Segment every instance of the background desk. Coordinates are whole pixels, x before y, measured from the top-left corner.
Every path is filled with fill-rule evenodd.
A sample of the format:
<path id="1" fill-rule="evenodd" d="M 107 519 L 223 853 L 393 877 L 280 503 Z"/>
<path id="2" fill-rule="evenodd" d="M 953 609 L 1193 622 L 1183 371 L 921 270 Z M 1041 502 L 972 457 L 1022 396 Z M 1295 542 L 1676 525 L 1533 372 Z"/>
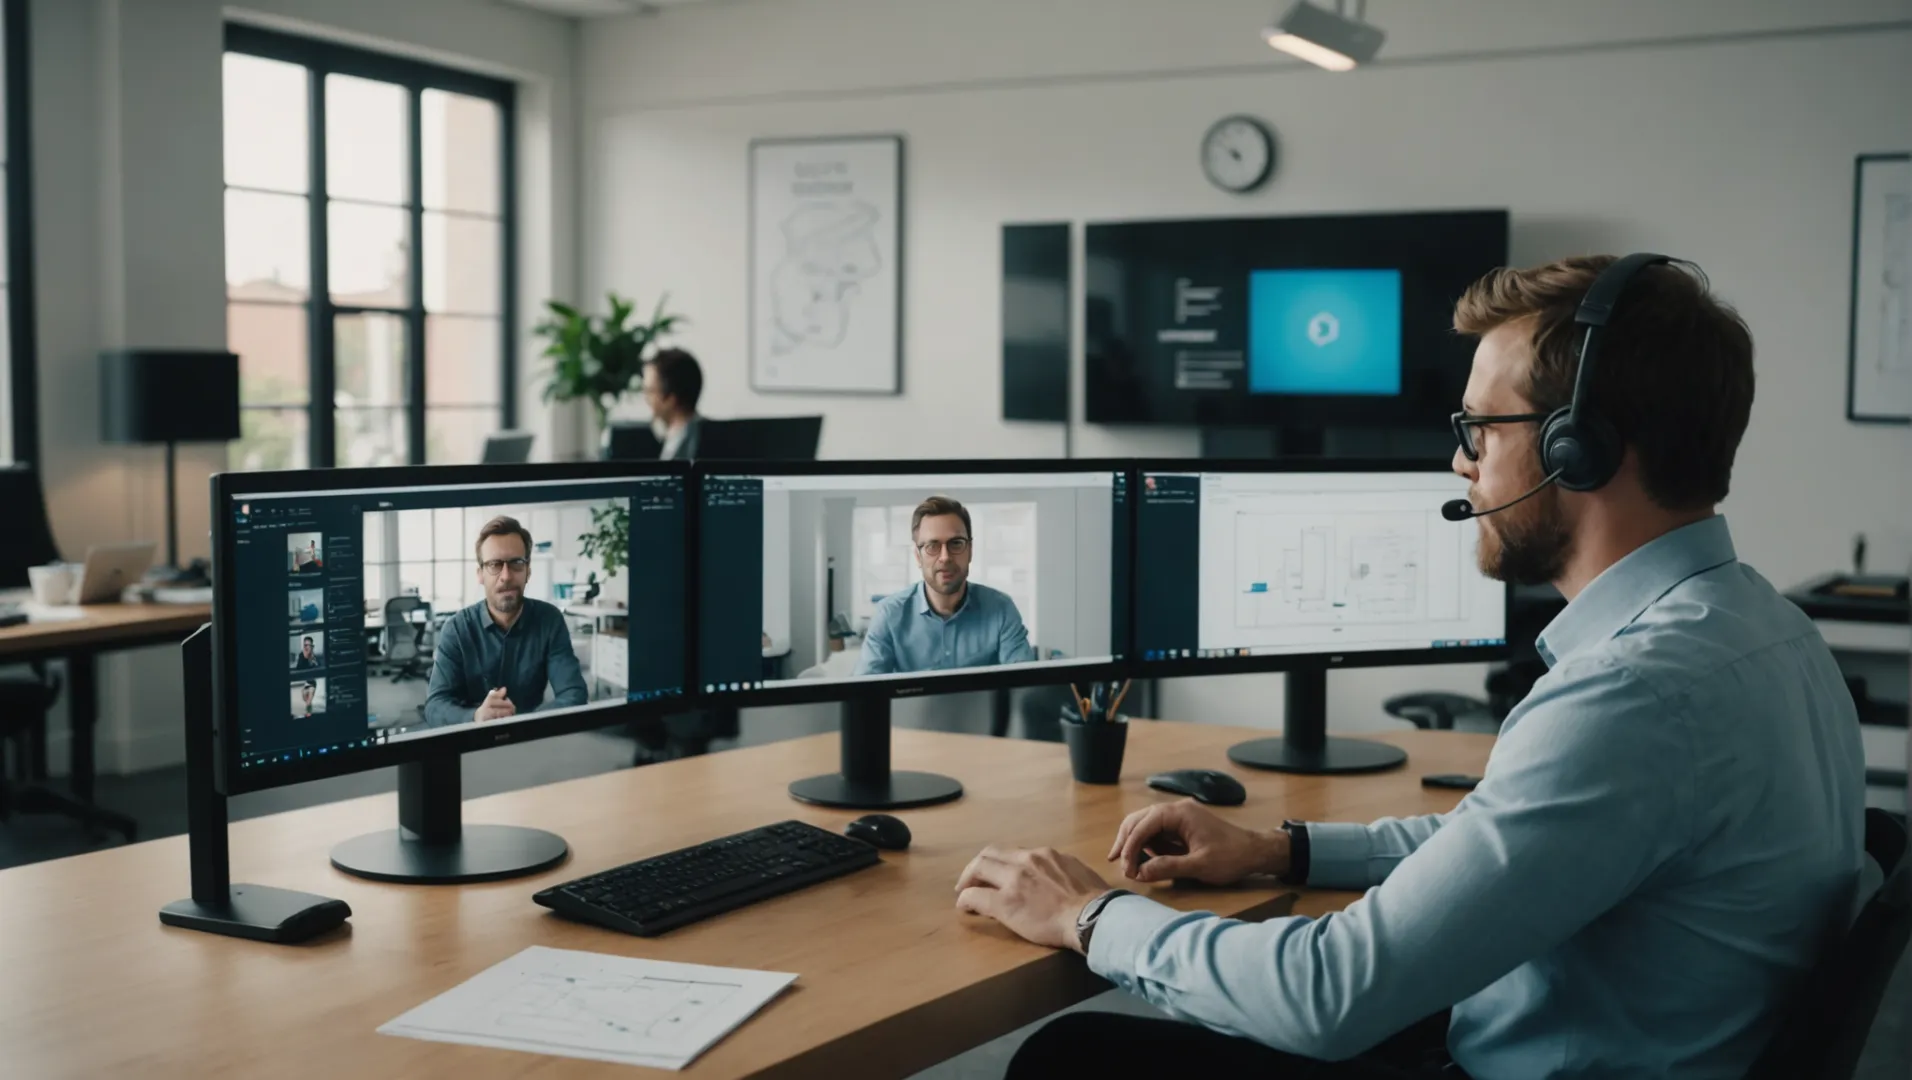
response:
<path id="1" fill-rule="evenodd" d="M 955 912 L 953 886 L 961 869 L 985 843 L 1062 847 L 1100 868 L 1121 817 L 1168 795 L 1145 788 L 1143 777 L 1162 768 L 1225 765 L 1226 746 L 1267 731 L 1141 721 L 1131 730 L 1122 784 L 1103 788 L 1073 784 L 1063 745 L 909 730 L 894 731 L 896 766 L 937 769 L 961 778 L 968 794 L 953 804 L 902 813 L 916 836 L 910 852 L 884 854 L 884 865 L 648 940 L 561 920 L 529 901 L 543 886 L 693 842 L 792 817 L 836 828 L 857 814 L 794 804 L 783 791 L 787 780 L 837 767 L 837 737 L 819 736 L 665 763 L 467 802 L 466 821 L 530 824 L 559 831 L 574 849 L 568 863 L 535 878 L 460 888 L 378 885 L 332 871 L 326 857 L 335 841 L 395 823 L 395 797 L 385 795 L 240 822 L 231 827 L 233 880 L 314 891 L 347 900 L 355 911 L 349 929 L 305 947 L 276 947 L 161 927 L 157 908 L 187 893 L 187 844 L 182 836 L 0 872 L 0 972 L 0 1072 L 32 1078 L 124 1076 L 632 1077 L 629 1067 L 377 1035 L 376 1027 L 530 944 L 799 973 L 794 987 L 685 1071 L 689 1077 L 902 1077 L 1106 989 L 1077 955 L 1026 945 L 995 924 Z M 1249 803 L 1220 813 L 1265 828 L 1287 817 L 1354 820 L 1449 810 L 1460 795 L 1420 788 L 1423 772 L 1481 772 L 1491 736 L 1411 731 L 1386 737 L 1412 753 L 1408 768 L 1359 778 L 1245 774 Z M 1295 894 L 1273 884 L 1255 889 L 1138 888 L 1180 908 L 1262 917 L 1285 910 Z M 1296 909 L 1313 915 L 1347 906 L 1357 894 L 1302 890 Z"/>
<path id="2" fill-rule="evenodd" d="M 112 603 L 86 606 L 83 618 L 62 621 L 32 622 L 0 629 L 0 663 L 24 663 L 54 659 L 66 662 L 66 689 L 70 731 L 70 787 L 77 799 L 92 802 L 95 771 L 94 736 L 98 708 L 95 658 L 100 652 L 180 642 L 210 619 L 210 605 L 137 604 Z M 45 778 L 44 744 L 37 748 L 31 771 L 37 778 Z"/>

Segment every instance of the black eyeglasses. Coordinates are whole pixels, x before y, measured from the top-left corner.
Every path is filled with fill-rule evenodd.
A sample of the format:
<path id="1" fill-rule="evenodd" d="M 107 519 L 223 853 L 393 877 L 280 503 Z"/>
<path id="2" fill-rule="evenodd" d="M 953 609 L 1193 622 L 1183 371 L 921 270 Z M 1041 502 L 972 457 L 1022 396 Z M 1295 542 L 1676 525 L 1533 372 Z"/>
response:
<path id="1" fill-rule="evenodd" d="M 1475 440 L 1475 428 L 1498 423 L 1536 423 L 1546 420 L 1550 414 L 1538 412 L 1532 413 L 1472 416 L 1463 411 L 1451 413 L 1451 421 L 1454 435 L 1464 456 L 1471 461 L 1479 461 L 1479 448 Z"/>
<path id="2" fill-rule="evenodd" d="M 514 558 L 506 560 L 496 559 L 483 561 L 478 565 L 488 577 L 497 577 L 507 568 L 515 574 L 525 572 L 529 566 L 529 561 L 524 558 Z"/>

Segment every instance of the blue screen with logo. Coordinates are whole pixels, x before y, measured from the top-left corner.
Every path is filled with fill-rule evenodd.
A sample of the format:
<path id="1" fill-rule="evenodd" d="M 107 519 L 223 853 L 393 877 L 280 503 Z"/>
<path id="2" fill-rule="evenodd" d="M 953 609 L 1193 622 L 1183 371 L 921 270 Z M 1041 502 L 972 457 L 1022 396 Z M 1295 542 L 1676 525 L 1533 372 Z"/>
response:
<path id="1" fill-rule="evenodd" d="M 1251 393 L 1314 395 L 1397 395 L 1402 389 L 1402 274 L 1394 269 L 1253 270 L 1249 283 L 1248 387 Z"/>

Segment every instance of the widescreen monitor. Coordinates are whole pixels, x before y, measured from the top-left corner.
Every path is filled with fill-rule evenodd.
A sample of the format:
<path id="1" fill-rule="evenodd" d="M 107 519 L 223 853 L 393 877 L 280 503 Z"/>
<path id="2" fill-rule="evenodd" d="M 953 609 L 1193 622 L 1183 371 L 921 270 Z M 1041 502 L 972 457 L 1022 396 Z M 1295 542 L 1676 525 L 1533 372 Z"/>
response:
<path id="1" fill-rule="evenodd" d="M 675 465 L 585 464 L 345 470 L 221 475 L 215 479 L 214 679 L 223 791 L 235 793 L 397 764 L 450 763 L 453 803 L 458 753 L 609 724 L 640 714 L 681 708 L 688 693 L 685 576 L 688 503 L 685 472 Z"/>
<path id="2" fill-rule="evenodd" d="M 1467 495 L 1467 482 L 1439 463 L 1291 460 L 1247 463 L 1164 464 L 1143 468 L 1139 481 L 1136 542 L 1137 576 L 1135 646 L 1138 672 L 1158 676 L 1288 671 L 1289 707 L 1283 722 L 1288 741 L 1321 751 L 1290 763 L 1300 771 L 1349 771 L 1335 765 L 1378 768 L 1400 761 L 1392 747 L 1325 738 L 1325 672 L 1330 668 L 1497 660 L 1507 655 L 1508 587 L 1483 575 L 1478 564 L 1478 523 L 1449 523 L 1440 515 L 1443 502 Z"/>
<path id="3" fill-rule="evenodd" d="M 697 688 L 707 699 L 743 705 L 832 700 L 871 703 L 882 709 L 896 696 L 1111 678 L 1127 661 L 1130 527 L 1129 472 L 1122 464 L 1086 462 L 976 463 L 824 463 L 743 466 L 704 463 L 697 466 Z"/>

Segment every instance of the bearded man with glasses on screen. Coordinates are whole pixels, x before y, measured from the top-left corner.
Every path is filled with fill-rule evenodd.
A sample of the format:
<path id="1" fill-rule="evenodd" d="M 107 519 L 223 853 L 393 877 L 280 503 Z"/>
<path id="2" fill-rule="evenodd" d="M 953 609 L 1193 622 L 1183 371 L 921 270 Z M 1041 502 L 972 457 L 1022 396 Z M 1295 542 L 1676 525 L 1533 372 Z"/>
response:
<path id="1" fill-rule="evenodd" d="M 922 581 L 878 603 L 855 672 L 858 676 L 982 667 L 1034 661 L 1037 657 L 1018 609 L 1008 594 L 968 580 L 974 550 L 970 514 L 958 501 L 934 495 L 914 509 L 911 536 Z"/>
<path id="2" fill-rule="evenodd" d="M 485 599 L 455 613 L 438 634 L 426 703 L 424 728 L 441 728 L 587 704 L 588 692 L 565 619 L 555 606 L 523 595 L 530 578 L 531 534 L 516 519 L 499 515 L 481 528 L 475 548 L 478 578 L 485 591 Z M 544 700 L 547 686 L 553 692 L 550 701 Z"/>

